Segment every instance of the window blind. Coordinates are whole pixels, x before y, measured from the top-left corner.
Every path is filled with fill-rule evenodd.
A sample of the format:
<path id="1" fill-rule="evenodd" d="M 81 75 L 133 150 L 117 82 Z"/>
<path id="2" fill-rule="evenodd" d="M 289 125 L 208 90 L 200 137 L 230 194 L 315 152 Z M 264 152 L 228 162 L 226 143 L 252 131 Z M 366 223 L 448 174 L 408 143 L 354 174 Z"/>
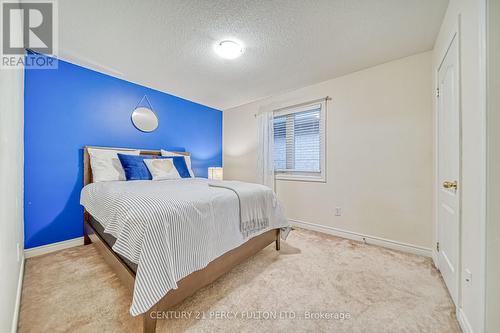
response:
<path id="1" fill-rule="evenodd" d="M 322 122 L 322 108 L 323 104 L 316 104 L 275 114 L 274 119 L 274 167 L 276 173 L 283 173 L 309 175 L 321 175 L 322 171 L 322 161 L 324 133 Z"/>

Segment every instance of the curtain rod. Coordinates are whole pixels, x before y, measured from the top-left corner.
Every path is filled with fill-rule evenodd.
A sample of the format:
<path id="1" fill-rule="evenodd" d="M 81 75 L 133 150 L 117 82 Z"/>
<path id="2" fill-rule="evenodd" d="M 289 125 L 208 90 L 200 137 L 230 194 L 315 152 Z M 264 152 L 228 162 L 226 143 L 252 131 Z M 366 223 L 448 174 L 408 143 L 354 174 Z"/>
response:
<path id="1" fill-rule="evenodd" d="M 316 102 L 327 101 L 332 100 L 332 98 L 328 96 L 325 97 L 300 103 L 283 107 L 273 110 L 271 111 L 274 112 L 281 111 L 281 110 L 298 107 L 301 106 L 316 103 Z M 254 117 L 255 117 L 264 112 L 266 111 L 260 111 L 256 113 L 255 112 Z"/>

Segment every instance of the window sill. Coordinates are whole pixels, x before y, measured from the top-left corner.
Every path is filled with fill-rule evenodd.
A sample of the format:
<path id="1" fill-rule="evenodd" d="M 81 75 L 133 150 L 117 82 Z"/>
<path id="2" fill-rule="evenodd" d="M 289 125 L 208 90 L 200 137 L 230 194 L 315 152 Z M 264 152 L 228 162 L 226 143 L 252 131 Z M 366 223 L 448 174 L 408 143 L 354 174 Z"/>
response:
<path id="1" fill-rule="evenodd" d="M 311 182 L 326 183 L 326 177 L 322 176 L 315 176 L 295 175 L 286 175 L 280 174 L 282 175 L 275 175 L 275 180 L 278 181 L 290 181 L 307 182 Z"/>

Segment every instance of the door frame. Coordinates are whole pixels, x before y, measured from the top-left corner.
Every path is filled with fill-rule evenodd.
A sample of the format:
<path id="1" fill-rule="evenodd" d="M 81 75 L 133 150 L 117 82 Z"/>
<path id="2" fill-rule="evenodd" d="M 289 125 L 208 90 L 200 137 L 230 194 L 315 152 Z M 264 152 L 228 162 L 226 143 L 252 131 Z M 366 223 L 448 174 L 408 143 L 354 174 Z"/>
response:
<path id="1" fill-rule="evenodd" d="M 461 18 L 459 16 L 455 27 L 451 30 L 446 42 L 447 47 L 443 51 L 439 58 L 439 66 L 435 67 L 434 77 L 435 86 L 434 88 L 436 93 L 439 86 L 439 70 L 440 70 L 453 42 L 456 41 L 457 45 L 457 63 L 458 67 L 457 82 L 459 129 L 459 150 L 458 183 L 459 185 L 457 190 L 459 197 L 458 203 L 459 207 L 458 212 L 458 245 L 457 276 L 456 287 L 457 293 L 456 297 L 457 301 L 455 305 L 457 309 L 461 308 L 462 296 L 461 284 L 462 276 L 462 184 L 462 135 L 463 131 L 462 116 L 462 102 L 461 79 L 461 37 L 460 28 Z M 434 117 L 435 125 L 434 132 L 435 138 L 434 143 L 435 157 L 434 174 L 435 172 L 434 183 L 434 202 L 435 230 L 435 241 L 432 258 L 435 266 L 439 269 L 439 264 L 437 246 L 440 238 L 439 225 L 439 204 L 438 202 L 440 185 L 439 171 L 439 100 L 435 94 L 434 103 L 435 101 L 435 112 Z"/>
<path id="2" fill-rule="evenodd" d="M 480 138 L 480 148 L 481 152 L 480 165 L 480 182 L 481 187 L 480 200 L 479 235 L 480 239 L 479 270 L 473 278 L 480 294 L 478 302 L 478 323 L 477 332 L 483 332 L 485 328 L 486 316 L 486 241 L 487 195 L 486 191 L 487 185 L 487 102 L 487 96 L 487 18 L 488 0 L 479 0 L 479 11 L 477 16 L 479 28 L 478 44 L 479 96 L 478 111 L 482 120 Z M 461 14 L 457 14 L 455 23 L 448 29 L 449 33 L 446 37 L 446 48 L 438 52 L 439 67 L 442 62 L 454 36 L 458 37 L 458 43 L 459 51 L 458 58 L 460 70 L 458 79 L 459 83 L 460 115 L 462 116 L 463 112 L 461 100 L 463 95 L 461 90 L 462 76 L 461 66 L 462 62 L 461 46 L 462 42 L 461 23 Z M 460 244 L 459 252 L 460 264 L 460 276 L 458 300 L 456 307 L 456 315 L 463 332 L 474 332 L 463 309 L 463 295 L 462 291 L 463 281 L 463 257 L 462 244 Z M 433 204 L 437 203 L 438 180 L 437 175 L 438 156 L 437 145 L 438 124 L 437 119 L 438 101 L 434 96 L 434 126 L 434 146 L 434 162 L 435 166 L 434 173 L 434 195 Z M 435 242 L 438 238 L 437 204 L 434 208 L 435 232 Z M 460 243 L 463 239 L 463 216 L 461 211 L 460 220 Z M 433 246 L 433 263 L 438 266 L 436 248 Z M 434 83 L 438 82 L 437 68 L 433 68 Z M 463 183 L 461 166 L 460 182 Z M 459 203 L 463 210 L 463 202 Z M 434 89 L 438 87 L 434 85 Z"/>

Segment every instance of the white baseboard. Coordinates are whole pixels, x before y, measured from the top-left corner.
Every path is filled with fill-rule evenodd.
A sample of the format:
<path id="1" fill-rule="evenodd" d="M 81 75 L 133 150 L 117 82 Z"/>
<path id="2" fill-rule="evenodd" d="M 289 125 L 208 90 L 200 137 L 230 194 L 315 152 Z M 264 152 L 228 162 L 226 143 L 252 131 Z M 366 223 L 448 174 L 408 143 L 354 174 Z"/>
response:
<path id="1" fill-rule="evenodd" d="M 436 250 L 434 248 L 432 251 L 432 259 L 435 267 L 439 269 L 438 258 L 438 254 Z"/>
<path id="2" fill-rule="evenodd" d="M 76 246 L 83 245 L 83 237 L 80 237 L 68 240 L 50 244 L 32 248 L 24 250 L 24 254 L 25 258 L 29 258 L 49 253 L 64 249 L 70 248 Z"/>
<path id="3" fill-rule="evenodd" d="M 463 332 L 464 333 L 474 333 L 470 324 L 462 308 L 457 308 L 456 315 L 460 326 Z"/>
<path id="4" fill-rule="evenodd" d="M 21 259 L 20 271 L 19 274 L 15 305 L 13 317 L 11 327 L 11 333 L 16 333 L 17 331 L 21 301 L 22 290 L 24 274 L 24 268 L 25 262 L 24 255 Z"/>
<path id="5" fill-rule="evenodd" d="M 432 249 L 410 244 L 400 242 L 386 239 L 374 236 L 367 235 L 323 225 L 301 221 L 289 219 L 291 225 L 332 235 L 344 238 L 350 239 L 388 248 L 405 252 L 432 258 Z"/>

